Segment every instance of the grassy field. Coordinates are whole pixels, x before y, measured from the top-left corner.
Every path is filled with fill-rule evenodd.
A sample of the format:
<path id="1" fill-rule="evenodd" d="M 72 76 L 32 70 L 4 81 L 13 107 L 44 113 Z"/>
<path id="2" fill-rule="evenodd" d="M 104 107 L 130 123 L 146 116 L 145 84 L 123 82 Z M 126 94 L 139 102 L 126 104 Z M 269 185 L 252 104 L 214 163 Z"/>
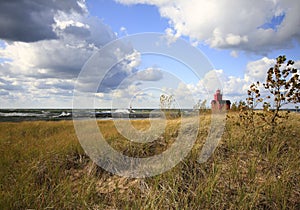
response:
<path id="1" fill-rule="evenodd" d="M 229 113 L 227 117 L 226 126 L 221 142 L 214 153 L 206 163 L 197 163 L 201 148 L 208 134 L 210 122 L 210 115 L 204 115 L 200 116 L 201 124 L 195 145 L 187 157 L 174 168 L 163 174 L 148 178 L 140 179 L 126 178 L 108 173 L 93 163 L 85 154 L 76 137 L 72 121 L 40 122 L 0 123 L 0 209 L 300 209 L 300 114 L 291 114 L 290 118 L 271 133 L 266 129 L 247 130 L 240 124 L 238 113 Z M 145 157 L 160 153 L 169 147 L 178 133 L 178 120 L 169 120 L 164 134 L 152 143 L 146 144 L 130 143 L 116 131 L 112 121 L 98 121 L 100 128 L 108 142 L 117 150 L 127 155 Z M 135 128 L 142 130 L 149 127 L 149 120 L 136 120 L 132 122 Z"/>

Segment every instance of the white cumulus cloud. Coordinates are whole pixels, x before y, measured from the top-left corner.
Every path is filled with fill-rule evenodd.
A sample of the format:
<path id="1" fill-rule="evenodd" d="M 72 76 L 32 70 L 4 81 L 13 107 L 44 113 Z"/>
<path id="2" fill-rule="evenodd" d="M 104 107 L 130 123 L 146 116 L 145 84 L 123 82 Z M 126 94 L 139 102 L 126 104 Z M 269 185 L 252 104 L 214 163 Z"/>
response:
<path id="1" fill-rule="evenodd" d="M 193 43 L 197 41 L 205 43 L 215 48 L 228 49 L 233 49 L 245 51 L 249 51 L 262 54 L 274 49 L 290 47 L 295 39 L 298 43 L 300 39 L 300 12 L 300 5 L 298 1 L 294 0 L 279 0 L 275 1 L 267 0 L 256 1 L 240 0 L 225 0 L 221 1 L 217 0 L 162 0 L 115 0 L 123 4 L 144 4 L 155 5 L 158 9 L 162 17 L 169 19 L 170 28 L 166 29 L 167 35 L 175 37 L 182 36 L 189 36 Z M 278 17 L 282 17 L 280 22 L 271 22 Z"/>

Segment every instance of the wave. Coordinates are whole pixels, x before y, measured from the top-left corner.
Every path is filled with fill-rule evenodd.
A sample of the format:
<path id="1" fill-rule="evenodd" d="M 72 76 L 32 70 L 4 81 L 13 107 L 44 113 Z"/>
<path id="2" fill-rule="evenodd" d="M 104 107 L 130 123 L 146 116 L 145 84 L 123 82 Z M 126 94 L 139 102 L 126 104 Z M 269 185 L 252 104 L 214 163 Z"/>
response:
<path id="1" fill-rule="evenodd" d="M 6 113 L 0 112 L 0 116 L 3 117 L 42 117 L 46 116 L 46 114 L 32 113 L 26 113 L 14 112 Z"/>

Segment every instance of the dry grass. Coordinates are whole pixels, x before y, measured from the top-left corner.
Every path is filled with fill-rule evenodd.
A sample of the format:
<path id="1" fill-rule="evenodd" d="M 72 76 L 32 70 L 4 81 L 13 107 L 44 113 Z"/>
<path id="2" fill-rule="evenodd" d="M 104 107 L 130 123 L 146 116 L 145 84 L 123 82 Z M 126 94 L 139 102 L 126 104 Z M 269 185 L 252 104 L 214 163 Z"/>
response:
<path id="1" fill-rule="evenodd" d="M 222 140 L 212 157 L 205 163 L 201 164 L 197 162 L 201 148 L 209 130 L 210 116 L 206 115 L 201 116 L 201 124 L 196 143 L 186 159 L 171 170 L 161 175 L 143 179 L 132 179 L 116 176 L 105 171 L 90 161 L 82 149 L 76 137 L 72 121 L 43 122 L 0 123 L 0 151 L 1 155 L 0 164 L 0 209 L 43 209 L 47 208 L 60 209 L 300 209 L 300 133 L 299 129 L 300 115 L 293 114 L 287 122 L 281 125 L 272 134 L 265 130 L 257 130 L 252 134 L 240 126 L 237 113 L 230 113 L 227 118 L 226 127 Z M 128 155 L 144 157 L 159 153 L 167 149 L 178 134 L 178 120 L 169 120 L 164 134 L 149 144 L 132 143 L 118 134 L 111 121 L 99 121 L 98 124 L 107 141 L 116 149 Z M 131 123 L 136 129 L 143 130 L 150 127 L 150 122 L 146 120 L 136 120 Z"/>

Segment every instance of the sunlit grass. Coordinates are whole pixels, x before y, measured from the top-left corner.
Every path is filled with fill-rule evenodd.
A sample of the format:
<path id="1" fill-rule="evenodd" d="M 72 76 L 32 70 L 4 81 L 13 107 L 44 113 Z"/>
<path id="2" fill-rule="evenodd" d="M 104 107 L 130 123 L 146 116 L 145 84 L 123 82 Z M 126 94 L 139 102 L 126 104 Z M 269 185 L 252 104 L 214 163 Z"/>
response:
<path id="1" fill-rule="evenodd" d="M 268 134 L 268 130 L 259 130 L 251 135 L 238 123 L 238 113 L 228 113 L 225 131 L 221 143 L 207 162 L 201 164 L 197 162 L 201 148 L 209 132 L 210 116 L 205 114 L 200 117 L 200 127 L 195 145 L 187 157 L 171 170 L 158 176 L 142 179 L 132 179 L 120 177 L 107 172 L 96 165 L 86 156 L 77 139 L 72 121 L 43 122 L 0 123 L 0 151 L 1 155 L 0 164 L 0 209 L 42 209 L 46 208 L 63 209 L 211 209 L 300 209 L 300 141 L 300 115 L 292 114 L 288 121 L 277 128 L 272 134 Z M 129 156 L 147 157 L 165 151 L 174 141 L 178 134 L 179 119 L 168 120 L 165 132 L 154 141 L 146 144 L 132 142 L 119 134 L 112 121 L 98 121 L 101 132 L 113 148 Z M 150 120 L 135 120 L 130 123 L 139 131 L 145 131 L 150 128 Z"/>

